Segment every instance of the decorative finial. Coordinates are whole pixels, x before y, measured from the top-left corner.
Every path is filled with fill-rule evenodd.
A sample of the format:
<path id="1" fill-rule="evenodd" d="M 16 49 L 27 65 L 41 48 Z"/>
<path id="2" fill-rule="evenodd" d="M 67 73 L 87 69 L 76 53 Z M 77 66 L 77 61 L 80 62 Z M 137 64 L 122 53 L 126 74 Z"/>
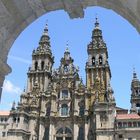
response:
<path id="1" fill-rule="evenodd" d="M 68 48 L 69 44 L 69 41 L 67 40 L 66 45 Z"/>
<path id="2" fill-rule="evenodd" d="M 95 28 L 99 28 L 99 24 L 97 14 L 96 15 L 95 21 L 96 20 L 95 24 Z"/>
<path id="3" fill-rule="evenodd" d="M 23 91 L 24 93 L 25 91 L 25 85 Z"/>
<path id="4" fill-rule="evenodd" d="M 12 106 L 12 110 L 15 110 L 15 105 L 16 105 L 15 101 L 13 101 Z"/>
<path id="5" fill-rule="evenodd" d="M 66 47 L 65 53 L 66 52 L 70 53 L 69 52 L 69 44 L 67 40 Z"/>
<path id="6" fill-rule="evenodd" d="M 135 67 L 133 67 L 133 79 L 137 79 L 137 75 L 135 69 Z"/>
<path id="7" fill-rule="evenodd" d="M 46 24 L 44 30 L 44 31 L 43 35 L 47 35 L 48 37 L 48 21 L 47 19 Z"/>
<path id="8" fill-rule="evenodd" d="M 95 17 L 96 21 L 98 21 L 98 14 L 96 12 Z"/>

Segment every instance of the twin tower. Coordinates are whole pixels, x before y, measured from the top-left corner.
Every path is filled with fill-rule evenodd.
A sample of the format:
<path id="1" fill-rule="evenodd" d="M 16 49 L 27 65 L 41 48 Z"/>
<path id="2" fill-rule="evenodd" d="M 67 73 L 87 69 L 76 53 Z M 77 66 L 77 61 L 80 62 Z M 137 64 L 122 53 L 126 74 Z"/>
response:
<path id="1" fill-rule="evenodd" d="M 85 66 L 86 74 L 86 84 L 85 86 L 80 78 L 79 79 L 78 68 L 72 63 L 74 62 L 67 47 L 63 57 L 61 59 L 59 68 L 52 71 L 53 66 L 54 62 L 54 58 L 52 54 L 50 42 L 50 38 L 48 34 L 48 29 L 47 24 L 42 35 L 39 42 L 39 45 L 36 50 L 33 50 L 32 57 L 32 65 L 29 69 L 27 73 L 27 87 L 25 91 L 21 94 L 20 101 L 17 106 L 13 105 L 10 114 L 8 122 L 9 123 L 8 127 L 7 138 L 9 140 L 13 139 L 18 140 L 114 140 L 115 134 L 115 125 L 116 105 L 115 100 L 113 94 L 113 90 L 110 85 L 111 75 L 110 67 L 108 61 L 108 55 L 107 48 L 102 36 L 102 32 L 99 26 L 98 18 L 97 20 L 96 18 L 95 27 L 92 33 L 92 37 L 90 42 L 87 47 L 88 59 Z M 139 106 L 138 102 L 132 98 L 132 105 L 131 112 L 137 112 L 137 106 Z M 134 78 L 132 84 L 132 89 L 135 94 L 135 85 L 138 81 L 135 73 Z M 139 88 L 137 92 L 140 92 Z"/>

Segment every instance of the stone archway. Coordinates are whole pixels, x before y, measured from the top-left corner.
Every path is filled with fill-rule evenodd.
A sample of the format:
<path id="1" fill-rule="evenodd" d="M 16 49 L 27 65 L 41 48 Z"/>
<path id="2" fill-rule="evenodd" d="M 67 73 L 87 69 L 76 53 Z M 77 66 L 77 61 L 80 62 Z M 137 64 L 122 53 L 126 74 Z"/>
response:
<path id="1" fill-rule="evenodd" d="M 140 31 L 140 1 L 138 0 L 107 0 L 81 0 L 83 1 L 75 0 L 71 0 L 67 1 L 63 0 L 22 0 L 1 0 L 0 3 L 0 86 L 1 88 L 6 75 L 11 72 L 11 68 L 7 65 L 7 57 L 10 49 L 13 43 L 21 32 L 31 23 L 39 17 L 48 12 L 58 10 L 64 10 L 69 14 L 70 18 L 80 18 L 84 17 L 84 9 L 91 6 L 98 6 L 103 7 L 109 9 L 111 9 L 123 17 L 127 20 L 136 28 L 139 33 Z M 0 92 L 1 94 L 1 89 Z"/>

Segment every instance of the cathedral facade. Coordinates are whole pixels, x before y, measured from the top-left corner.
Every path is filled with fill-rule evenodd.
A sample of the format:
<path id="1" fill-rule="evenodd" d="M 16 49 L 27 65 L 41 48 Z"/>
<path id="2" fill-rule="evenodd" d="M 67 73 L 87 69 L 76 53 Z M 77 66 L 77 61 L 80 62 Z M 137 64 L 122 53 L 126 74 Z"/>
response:
<path id="1" fill-rule="evenodd" d="M 111 77 L 111 72 L 108 60 L 108 53 L 106 44 L 103 39 L 101 28 L 100 30 L 98 19 L 96 19 L 95 26 L 92 32 L 91 42 L 87 46 L 88 59 L 85 66 L 86 78 L 86 84 L 84 84 L 78 73 L 79 69 L 74 65 L 74 61 L 70 54 L 68 47 L 65 51 L 63 56 L 60 61 L 60 65 L 57 69 L 53 69 L 54 59 L 51 49 L 50 38 L 48 34 L 48 29 L 47 24 L 40 39 L 38 47 L 32 53 L 32 64 L 27 73 L 27 87 L 21 95 L 19 103 L 16 108 L 14 103 L 8 115 L 8 120 L 6 124 L 4 136 L 2 139 L 9 140 L 13 139 L 16 140 L 125 140 L 140 140 L 140 118 L 138 114 L 140 114 L 139 108 L 140 106 L 140 83 L 135 72 L 134 71 L 131 87 L 132 92 L 131 97 L 131 105 L 130 114 L 127 110 L 117 107 L 116 106 L 115 99 L 113 95 L 113 90 L 110 83 Z"/>

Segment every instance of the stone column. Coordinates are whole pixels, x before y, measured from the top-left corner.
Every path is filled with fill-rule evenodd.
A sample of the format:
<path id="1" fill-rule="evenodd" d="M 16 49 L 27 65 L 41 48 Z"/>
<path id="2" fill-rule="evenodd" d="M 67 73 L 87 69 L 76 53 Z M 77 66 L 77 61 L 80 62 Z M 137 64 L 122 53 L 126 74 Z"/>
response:
<path id="1" fill-rule="evenodd" d="M 78 136 L 79 129 L 78 124 L 74 124 L 73 139 L 73 140 L 77 140 Z"/>
<path id="2" fill-rule="evenodd" d="M 43 140 L 45 129 L 45 125 L 44 127 L 43 123 L 42 121 L 39 127 L 39 140 Z"/>
<path id="3" fill-rule="evenodd" d="M 50 125 L 49 138 L 49 140 L 55 140 L 53 139 L 54 137 L 54 126 L 55 125 L 51 124 Z"/>
<path id="4" fill-rule="evenodd" d="M 20 116 L 19 128 L 25 130 L 26 129 L 25 126 L 24 120 L 24 116 Z"/>
<path id="5" fill-rule="evenodd" d="M 31 133 L 30 139 L 28 140 L 31 140 L 37 136 L 35 131 L 37 123 L 36 119 L 34 118 L 30 120 L 29 125 L 29 130 Z"/>
<path id="6" fill-rule="evenodd" d="M 46 74 L 45 76 L 44 87 L 44 91 L 46 91 L 48 86 L 48 78 Z"/>
<path id="7" fill-rule="evenodd" d="M 83 140 L 88 140 L 88 138 L 89 126 L 86 122 L 85 125 L 85 139 Z"/>
<path id="8" fill-rule="evenodd" d="M 85 98 L 85 115 L 88 115 L 89 103 L 89 101 L 87 100 L 89 100 L 87 96 Z M 86 92 L 86 94 L 87 94 L 87 93 Z"/>
<path id="9" fill-rule="evenodd" d="M 30 92 L 31 90 L 31 82 L 29 74 L 27 77 L 27 92 Z"/>

